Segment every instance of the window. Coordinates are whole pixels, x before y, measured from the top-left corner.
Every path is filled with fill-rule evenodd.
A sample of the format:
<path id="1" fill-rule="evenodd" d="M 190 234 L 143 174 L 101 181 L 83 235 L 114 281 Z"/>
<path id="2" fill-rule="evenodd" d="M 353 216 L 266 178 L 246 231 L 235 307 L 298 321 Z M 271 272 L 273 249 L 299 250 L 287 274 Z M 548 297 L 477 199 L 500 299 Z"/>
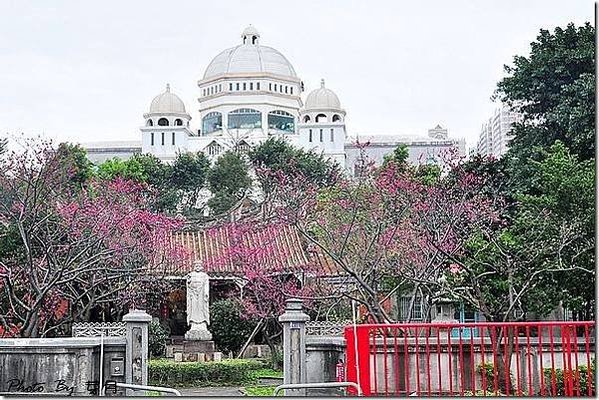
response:
<path id="1" fill-rule="evenodd" d="M 153 131 L 150 135 L 151 142 L 151 146 L 154 146 L 154 133 Z"/>
<path id="2" fill-rule="evenodd" d="M 161 145 L 163 145 L 164 147 L 165 143 L 165 134 L 163 131 L 161 134 Z"/>
<path id="3" fill-rule="evenodd" d="M 215 142 L 213 142 L 207 147 L 207 151 L 210 156 L 215 156 L 219 155 L 222 151 L 222 146 Z"/>
<path id="4" fill-rule="evenodd" d="M 327 118 L 325 114 L 318 114 L 315 119 L 315 120 L 317 123 L 322 122 L 327 122 Z"/>
<path id="5" fill-rule="evenodd" d="M 333 142 L 334 142 L 334 130 L 332 127 L 330 130 L 330 141 Z"/>
<path id="6" fill-rule="evenodd" d="M 256 85 L 256 90 L 260 90 L 260 82 L 257 82 Z"/>
<path id="7" fill-rule="evenodd" d="M 228 129 L 244 129 L 261 128 L 261 114 L 258 110 L 244 108 L 231 111 L 228 115 Z"/>
<path id="8" fill-rule="evenodd" d="M 273 129 L 292 133 L 295 132 L 295 120 L 293 116 L 287 112 L 280 110 L 276 110 L 268 113 L 268 125 L 269 129 Z"/>
<path id="9" fill-rule="evenodd" d="M 146 123 L 146 126 L 153 126 L 153 121 L 150 119 L 148 119 Z"/>
<path id="10" fill-rule="evenodd" d="M 303 122 L 306 123 L 310 122 L 311 118 L 310 120 L 310 116 L 306 115 L 303 119 Z"/>
<path id="11" fill-rule="evenodd" d="M 203 89 L 202 94 L 205 98 L 206 95 L 206 89 Z"/>
<path id="12" fill-rule="evenodd" d="M 337 114 L 335 114 L 334 116 L 333 114 L 332 121 L 332 122 L 336 122 L 341 121 L 341 117 Z"/>
<path id="13" fill-rule="evenodd" d="M 239 91 L 240 89 L 240 84 L 238 83 L 236 83 L 236 90 Z"/>
<path id="14" fill-rule="evenodd" d="M 290 94 L 293 95 L 293 87 L 290 87 Z"/>
<path id="15" fill-rule="evenodd" d="M 320 130 L 319 134 L 320 132 L 319 138 L 320 136 L 320 142 L 323 142 L 323 129 L 320 129 Z"/>
<path id="16" fill-rule="evenodd" d="M 165 118 L 160 118 L 158 121 L 158 125 L 161 126 L 168 126 L 169 124 L 168 120 Z"/>
<path id="17" fill-rule="evenodd" d="M 243 89 L 245 92 L 246 88 L 246 84 L 244 81 L 243 85 Z"/>
<path id="18" fill-rule="evenodd" d="M 249 90 L 253 90 L 253 82 L 250 82 L 249 85 Z"/>
<path id="19" fill-rule="evenodd" d="M 222 84 L 219 84 L 218 87 L 218 92 L 221 92 L 222 90 Z"/>
<path id="20" fill-rule="evenodd" d="M 202 130 L 204 134 L 208 134 L 222 129 L 222 114 L 217 112 L 209 112 L 202 120 Z"/>
<path id="21" fill-rule="evenodd" d="M 174 147 L 175 143 L 175 132 L 172 132 L 172 144 Z"/>
<path id="22" fill-rule="evenodd" d="M 277 89 L 277 84 L 274 84 L 274 90 L 276 93 Z"/>
<path id="23" fill-rule="evenodd" d="M 282 93 L 283 93 L 283 85 L 279 85 L 279 92 Z"/>
<path id="24" fill-rule="evenodd" d="M 182 120 L 180 119 L 176 119 L 175 122 L 175 126 L 182 126 L 183 124 Z"/>
<path id="25" fill-rule="evenodd" d="M 250 148 L 249 144 L 247 142 L 243 141 L 242 141 L 235 147 L 237 147 L 237 151 L 241 153 L 245 153 L 249 152 Z"/>
<path id="26" fill-rule="evenodd" d="M 285 90 L 284 90 L 287 95 L 288 92 L 288 86 L 285 86 Z"/>
<path id="27" fill-rule="evenodd" d="M 312 142 L 313 141 L 312 130 L 313 129 L 309 129 L 309 142 Z"/>
<path id="28" fill-rule="evenodd" d="M 233 91 L 233 83 L 229 83 L 229 91 Z"/>
<path id="29" fill-rule="evenodd" d="M 269 91 L 272 91 L 272 83 L 269 83 Z"/>

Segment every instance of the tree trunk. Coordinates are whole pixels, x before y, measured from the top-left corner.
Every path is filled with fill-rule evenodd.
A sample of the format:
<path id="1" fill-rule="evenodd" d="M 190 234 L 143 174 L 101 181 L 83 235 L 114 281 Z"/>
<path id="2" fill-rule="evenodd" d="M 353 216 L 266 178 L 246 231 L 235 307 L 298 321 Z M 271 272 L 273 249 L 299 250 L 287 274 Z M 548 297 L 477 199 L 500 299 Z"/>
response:
<path id="1" fill-rule="evenodd" d="M 279 361 L 278 353 L 277 349 L 268 332 L 268 326 L 269 325 L 265 324 L 263 330 L 264 338 L 271 352 L 272 369 L 273 368 L 275 370 L 279 370 L 281 367 Z"/>

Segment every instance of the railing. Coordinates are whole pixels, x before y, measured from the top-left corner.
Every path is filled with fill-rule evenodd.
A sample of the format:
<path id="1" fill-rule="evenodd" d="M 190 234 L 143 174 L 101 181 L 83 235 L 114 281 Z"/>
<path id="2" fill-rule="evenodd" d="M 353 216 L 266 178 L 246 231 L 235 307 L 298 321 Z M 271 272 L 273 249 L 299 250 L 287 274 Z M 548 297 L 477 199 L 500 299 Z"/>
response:
<path id="1" fill-rule="evenodd" d="M 594 336 L 595 322 L 553 322 L 496 323 L 432 323 L 347 326 L 344 332 L 347 344 L 347 381 L 358 382 L 365 396 L 390 395 L 409 395 L 424 396 L 441 395 L 574 396 L 595 396 L 595 345 Z"/>
<path id="2" fill-rule="evenodd" d="M 74 323 L 72 326 L 72 337 L 98 337 L 103 335 L 107 337 L 110 336 L 122 337 L 126 336 L 126 322 L 112 322 L 108 323 L 104 322 L 85 322 L 81 323 Z"/>
<path id="3" fill-rule="evenodd" d="M 140 385 L 123 383 L 117 382 L 114 386 L 124 388 L 128 390 L 137 391 L 168 393 L 172 394 L 176 396 L 183 396 L 177 389 L 165 387 L 156 386 Z M 103 390 L 102 395 L 105 396 L 106 394 L 106 385 Z"/>
<path id="4" fill-rule="evenodd" d="M 308 321 L 306 324 L 306 334 L 313 336 L 342 336 L 344 331 L 345 326 L 351 323 L 351 321 L 329 322 L 331 321 Z"/>
<path id="5" fill-rule="evenodd" d="M 290 384 L 286 384 L 280 385 L 276 387 L 273 393 L 273 397 L 276 397 L 280 391 L 285 389 L 292 390 L 302 389 L 325 388 L 346 388 L 351 387 L 360 396 L 362 395 L 360 387 L 354 382 L 325 382 L 321 383 L 306 383 Z"/>

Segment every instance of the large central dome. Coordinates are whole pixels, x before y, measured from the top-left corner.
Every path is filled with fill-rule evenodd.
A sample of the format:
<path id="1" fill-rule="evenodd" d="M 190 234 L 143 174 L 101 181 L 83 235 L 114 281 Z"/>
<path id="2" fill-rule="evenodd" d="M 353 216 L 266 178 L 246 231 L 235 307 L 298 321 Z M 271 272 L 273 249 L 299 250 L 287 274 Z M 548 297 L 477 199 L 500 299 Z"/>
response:
<path id="1" fill-rule="evenodd" d="M 242 34 L 242 44 L 232 48 L 225 50 L 215 57 L 208 66 L 205 72 L 203 79 L 207 79 L 225 74 L 268 73 L 281 76 L 297 78 L 294 68 L 291 64 L 280 52 L 273 48 L 259 44 L 259 40 L 260 36 L 256 29 L 250 25 Z"/>

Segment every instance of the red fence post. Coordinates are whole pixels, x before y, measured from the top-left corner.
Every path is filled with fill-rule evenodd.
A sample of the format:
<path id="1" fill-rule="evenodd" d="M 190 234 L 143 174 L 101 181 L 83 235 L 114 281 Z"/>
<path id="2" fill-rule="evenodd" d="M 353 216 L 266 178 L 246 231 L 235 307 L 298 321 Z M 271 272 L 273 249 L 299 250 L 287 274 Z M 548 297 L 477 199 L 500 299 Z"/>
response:
<path id="1" fill-rule="evenodd" d="M 363 395 L 367 396 L 371 394 L 370 379 L 370 366 L 371 358 L 369 344 L 369 330 L 367 326 L 346 326 L 344 333 L 346 341 L 347 367 L 346 371 L 347 381 L 357 383 L 361 388 Z M 348 394 L 357 395 L 355 389 L 349 387 Z"/>

